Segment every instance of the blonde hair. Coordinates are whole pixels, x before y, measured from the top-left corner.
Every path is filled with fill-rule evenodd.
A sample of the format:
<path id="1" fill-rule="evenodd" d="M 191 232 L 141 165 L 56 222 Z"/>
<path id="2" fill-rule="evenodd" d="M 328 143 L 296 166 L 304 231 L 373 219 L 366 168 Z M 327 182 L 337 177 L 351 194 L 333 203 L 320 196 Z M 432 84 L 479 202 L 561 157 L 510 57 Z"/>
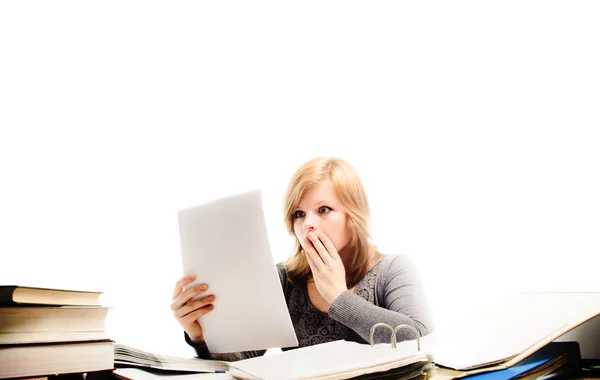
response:
<path id="1" fill-rule="evenodd" d="M 295 235 L 293 215 L 306 191 L 314 185 L 328 180 L 332 182 L 336 196 L 340 202 L 348 216 L 348 226 L 351 236 L 349 245 L 353 250 L 348 265 L 345 269 L 347 286 L 350 288 L 357 284 L 367 272 L 373 259 L 377 258 L 381 255 L 370 240 L 369 224 L 370 210 L 365 190 L 355 169 L 346 161 L 340 158 L 317 157 L 310 160 L 301 166 L 292 177 L 285 194 L 283 211 L 285 227 L 290 235 L 295 237 L 295 247 L 293 253 L 286 263 L 288 277 L 291 282 L 311 276 L 310 268 L 303 249 L 299 241 Z"/>

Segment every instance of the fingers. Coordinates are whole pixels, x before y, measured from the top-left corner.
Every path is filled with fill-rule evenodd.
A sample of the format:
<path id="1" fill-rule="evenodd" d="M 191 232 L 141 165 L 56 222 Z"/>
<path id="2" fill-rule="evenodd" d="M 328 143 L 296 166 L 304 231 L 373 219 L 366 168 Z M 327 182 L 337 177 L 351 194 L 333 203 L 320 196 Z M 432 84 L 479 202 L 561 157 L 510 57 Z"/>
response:
<path id="1" fill-rule="evenodd" d="M 313 274 L 314 275 L 319 273 L 319 268 L 315 260 L 318 260 L 321 265 L 322 265 L 322 261 L 318 256 L 318 255 L 314 250 L 311 246 L 310 242 L 308 242 L 307 247 L 311 247 L 306 249 L 305 250 L 306 257 L 310 267 Z"/>
<path id="2" fill-rule="evenodd" d="M 186 315 L 182 318 L 179 318 L 181 322 L 180 322 L 183 326 L 192 324 L 196 321 L 201 317 L 203 316 L 214 309 L 214 305 L 210 304 L 208 305 L 200 308 Z"/>
<path id="3" fill-rule="evenodd" d="M 209 286 L 206 284 L 198 284 L 180 293 L 173 301 L 171 305 L 171 310 L 175 311 L 176 310 L 181 308 L 185 304 L 189 302 L 191 298 L 192 298 L 207 291 Z"/>
<path id="4" fill-rule="evenodd" d="M 305 251 L 306 256 L 312 271 L 317 273 L 321 271 L 321 269 L 324 264 L 323 260 L 320 255 L 315 248 L 311 240 L 307 236 L 305 246 L 306 246 Z"/>
<path id="5" fill-rule="evenodd" d="M 321 232 L 315 231 L 317 232 L 310 232 L 306 235 L 314 247 L 315 251 L 317 252 L 319 256 L 321 261 L 326 264 L 330 264 L 332 259 L 332 255 L 326 248 L 323 244 L 318 235 L 326 236 Z M 335 251 L 335 248 L 332 249 Z"/>
<path id="6" fill-rule="evenodd" d="M 176 318 L 187 317 L 190 313 L 195 314 L 199 309 L 204 309 L 203 315 L 214 308 L 214 304 L 213 306 L 212 303 L 215 299 L 215 295 L 208 295 L 210 296 L 203 297 L 193 301 L 188 302 L 184 304 L 179 308 L 174 310 L 173 313 Z"/>
<path id="7" fill-rule="evenodd" d="M 183 289 L 184 286 L 194 281 L 195 279 L 195 275 L 187 275 L 189 276 L 185 276 L 178 280 L 175 286 L 172 298 L 174 300 L 182 293 Z"/>
<path id="8" fill-rule="evenodd" d="M 318 232 L 318 236 L 320 240 L 323 244 L 328 253 L 330 254 L 333 259 L 337 261 L 341 261 L 341 258 L 338 253 L 337 250 L 333 244 L 329 239 L 323 232 Z"/>

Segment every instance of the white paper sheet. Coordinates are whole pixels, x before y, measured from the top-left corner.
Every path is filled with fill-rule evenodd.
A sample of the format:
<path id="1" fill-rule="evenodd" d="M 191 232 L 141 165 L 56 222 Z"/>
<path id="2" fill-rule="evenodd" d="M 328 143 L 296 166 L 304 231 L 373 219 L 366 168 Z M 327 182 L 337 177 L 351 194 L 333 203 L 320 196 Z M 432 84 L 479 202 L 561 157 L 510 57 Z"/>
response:
<path id="1" fill-rule="evenodd" d="M 209 283 L 209 294 L 215 294 L 214 310 L 200 319 L 207 345 L 211 352 L 218 353 L 297 346 L 298 344 L 286 304 L 280 281 L 272 255 L 267 233 L 260 190 L 255 190 L 230 196 L 180 211 L 178 216 L 183 269 L 185 274 L 196 274 L 197 281 L 192 284 Z"/>

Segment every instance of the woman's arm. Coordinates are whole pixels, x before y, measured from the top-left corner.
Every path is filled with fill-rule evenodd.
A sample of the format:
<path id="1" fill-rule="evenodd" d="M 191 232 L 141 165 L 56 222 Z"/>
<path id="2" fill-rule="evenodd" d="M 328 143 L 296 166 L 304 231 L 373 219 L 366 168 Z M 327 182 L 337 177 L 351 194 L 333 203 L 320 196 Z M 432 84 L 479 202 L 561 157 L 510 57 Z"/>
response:
<path id="1" fill-rule="evenodd" d="M 412 262 L 405 255 L 391 256 L 388 267 L 378 274 L 377 282 L 383 282 L 383 298 L 378 300 L 379 306 L 372 304 L 351 291 L 345 291 L 331 303 L 328 316 L 352 329 L 368 342 L 370 338 L 370 329 L 374 324 L 382 322 L 394 327 L 403 324 L 409 325 L 418 330 L 421 337 L 433 331 L 433 320 L 428 302 L 418 272 Z M 390 342 L 390 332 L 386 329 L 377 329 L 374 337 L 375 343 Z M 415 333 L 407 329 L 402 329 L 397 332 L 397 340 L 416 339 Z"/>
<path id="2" fill-rule="evenodd" d="M 264 355 L 267 350 L 248 351 L 228 353 L 210 353 L 206 344 L 207 343 L 198 344 L 191 341 L 186 332 L 185 335 L 185 340 L 189 345 L 193 347 L 196 352 L 198 358 L 205 359 L 219 360 L 226 361 L 236 361 L 240 360 Z"/>

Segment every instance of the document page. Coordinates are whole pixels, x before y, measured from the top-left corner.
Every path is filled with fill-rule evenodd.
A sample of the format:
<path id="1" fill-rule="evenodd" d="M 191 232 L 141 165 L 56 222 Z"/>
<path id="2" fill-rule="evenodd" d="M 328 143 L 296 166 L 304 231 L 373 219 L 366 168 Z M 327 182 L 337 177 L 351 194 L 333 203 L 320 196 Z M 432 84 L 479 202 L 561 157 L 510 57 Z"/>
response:
<path id="1" fill-rule="evenodd" d="M 204 295 L 215 294 L 214 309 L 199 320 L 201 324 L 208 348 L 213 353 L 219 353 L 287 347 L 294 347 L 298 345 L 269 243 L 264 215 L 260 189 L 234 195 L 179 211 L 178 216 L 183 269 L 185 275 L 194 274 L 197 280 L 190 286 L 202 283 L 209 284 L 209 290 Z"/>

